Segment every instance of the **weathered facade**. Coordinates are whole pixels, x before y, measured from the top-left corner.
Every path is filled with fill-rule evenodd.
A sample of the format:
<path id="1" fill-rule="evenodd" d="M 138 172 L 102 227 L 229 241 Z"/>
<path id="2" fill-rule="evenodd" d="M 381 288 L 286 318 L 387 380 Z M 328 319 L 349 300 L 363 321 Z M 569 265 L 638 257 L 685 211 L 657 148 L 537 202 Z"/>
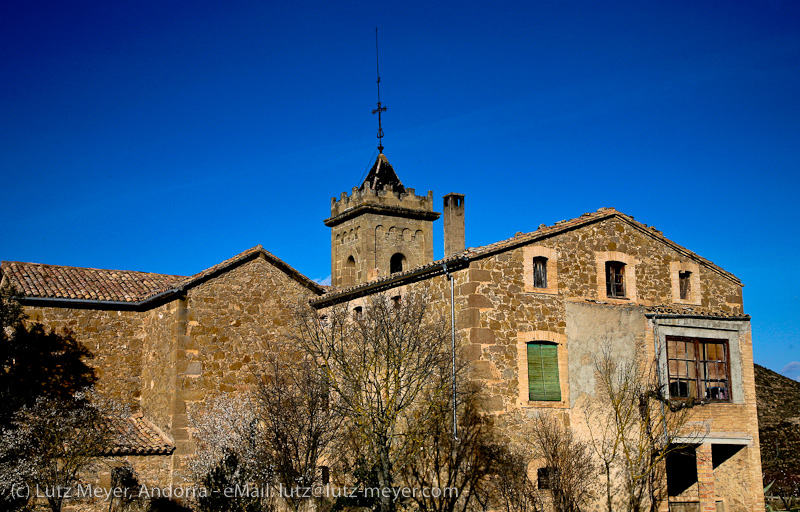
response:
<path id="1" fill-rule="evenodd" d="M 30 318 L 53 328 L 68 327 L 96 353 L 101 387 L 136 406 L 175 449 L 157 471 L 152 478 L 175 480 L 192 447 L 186 412 L 213 394 L 247 389 L 257 366 L 287 335 L 289 307 L 306 302 L 319 309 L 386 291 L 398 296 L 413 291 L 424 292 L 434 306 L 449 310 L 452 285 L 455 328 L 473 379 L 485 384 L 486 406 L 511 439 L 519 435 L 526 418 L 544 409 L 558 415 L 581 436 L 589 435 L 584 405 L 596 399 L 595 362 L 602 350 L 622 359 L 656 360 L 657 373 L 673 400 L 696 399 L 704 404 L 693 409 L 692 421 L 703 427 L 703 440 L 691 440 L 694 455 L 679 470 L 696 476 L 671 484 L 671 510 L 763 511 L 763 501 L 750 326 L 742 305 L 742 283 L 733 275 L 619 211 L 606 208 L 483 247 L 464 249 L 464 195 L 447 194 L 444 204 L 446 258 L 432 261 L 432 222 L 440 215 L 433 211 L 432 193 L 422 197 L 404 187 L 382 153 L 362 185 L 332 201 L 331 217 L 324 222 L 331 227 L 332 288 L 315 284 L 259 246 L 192 277 L 45 266 L 4 261 L 3 282 L 19 290 Z"/>

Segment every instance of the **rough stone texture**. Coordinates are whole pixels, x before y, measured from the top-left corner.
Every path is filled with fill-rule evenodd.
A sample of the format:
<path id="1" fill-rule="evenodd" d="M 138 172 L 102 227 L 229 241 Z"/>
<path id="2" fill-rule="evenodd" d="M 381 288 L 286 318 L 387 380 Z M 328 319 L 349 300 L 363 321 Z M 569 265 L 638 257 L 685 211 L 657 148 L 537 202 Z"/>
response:
<path id="1" fill-rule="evenodd" d="M 31 321 L 41 322 L 49 328 L 74 330 L 77 339 L 88 346 L 96 355 L 92 363 L 99 376 L 98 389 L 126 403 L 135 410 L 141 409 L 145 416 L 167 435 L 177 448 L 171 456 L 152 456 L 135 458 L 140 463 L 147 462 L 146 476 L 153 485 L 166 485 L 183 481 L 186 456 L 193 453 L 194 447 L 188 427 L 188 413 L 191 408 L 202 410 L 204 400 L 220 393 L 241 391 L 248 388 L 270 352 L 276 351 L 289 333 L 291 308 L 308 300 L 312 292 L 261 256 L 249 260 L 187 290 L 183 297 L 145 311 L 114 311 L 95 309 L 40 307 L 25 307 Z"/>
<path id="2" fill-rule="evenodd" d="M 75 337 L 93 352 L 94 358 L 90 363 L 95 369 L 99 378 L 97 386 L 99 391 L 120 401 L 134 408 L 138 407 L 141 396 L 142 348 L 144 333 L 141 327 L 141 315 L 135 312 L 77 308 L 35 307 L 26 306 L 24 309 L 30 323 L 37 322 L 42 323 L 46 328 L 62 332 L 64 328 L 74 332 Z"/>
<path id="3" fill-rule="evenodd" d="M 465 211 L 464 194 L 451 193 L 444 196 L 443 201 L 444 246 L 444 253 L 445 257 L 461 252 L 465 250 Z"/>
<path id="4" fill-rule="evenodd" d="M 699 505 L 705 510 L 712 510 L 717 501 L 726 505 L 726 510 L 763 510 L 763 505 L 749 321 L 740 319 L 702 319 L 654 320 L 646 307 L 673 303 L 677 281 L 672 274 L 688 266 L 699 271 L 692 302 L 723 314 L 743 315 L 740 283 L 710 266 L 687 261 L 686 255 L 614 217 L 574 229 L 527 245 L 472 259 L 469 268 L 455 272 L 455 321 L 462 353 L 471 361 L 471 378 L 485 385 L 485 406 L 511 440 L 519 436 L 526 418 L 543 410 L 560 416 L 582 438 L 588 434 L 581 404 L 595 396 L 593 365 L 605 342 L 618 357 L 656 359 L 656 336 L 653 323 L 672 324 L 674 329 L 702 328 L 728 340 L 731 346 L 733 402 L 717 403 L 697 408 L 693 420 L 708 424 L 710 435 L 750 443 L 715 472 L 704 466 Z M 528 402 L 527 397 L 525 342 L 537 339 L 558 343 L 561 402 Z M 605 297 L 604 256 L 632 263 L 627 289 L 636 291 L 625 299 Z M 538 290 L 531 288 L 525 258 L 543 253 L 556 260 L 558 273 L 548 273 L 548 289 Z M 435 308 L 449 309 L 448 283 L 443 277 L 433 277 L 404 287 L 428 293 Z M 713 483 L 734 474 L 738 486 Z M 710 452 L 713 442 L 706 442 L 706 449 Z"/>
<path id="5" fill-rule="evenodd" d="M 763 503 L 750 327 L 742 309 L 741 283 L 732 276 L 688 251 L 677 248 L 650 228 L 641 229 L 612 212 L 606 211 L 494 245 L 492 249 L 461 252 L 469 262 L 451 266 L 457 344 L 470 365 L 470 378 L 484 385 L 484 405 L 508 439 L 519 439 L 526 419 L 547 410 L 583 437 L 588 431 L 581 404 L 594 398 L 593 361 L 606 341 L 614 354 L 655 359 L 667 333 L 691 333 L 696 329 L 730 341 L 732 401 L 695 408 L 694 419 L 708 426 L 709 438 L 697 451 L 710 454 L 721 441 L 743 443 L 747 446 L 714 468 L 711 464 L 698 465 L 703 474 L 698 490 L 700 506 L 710 511 L 718 500 L 729 510 L 763 510 Z M 27 307 L 32 318 L 52 327 L 70 327 L 95 353 L 102 389 L 141 407 L 145 415 L 171 438 L 177 448 L 172 456 L 137 461 L 160 486 L 180 481 L 186 457 L 194 449 L 187 424 L 189 411 L 202 408 L 216 394 L 245 391 L 268 354 L 279 346 L 291 329 L 288 323 L 291 306 L 311 298 L 311 290 L 261 255 L 210 274 L 187 289 L 182 297 L 144 311 L 113 311 L 97 309 Z M 407 188 L 402 193 L 364 188 L 331 203 L 333 284 L 340 287 L 326 296 L 345 301 L 384 287 L 391 294 L 424 293 L 434 311 L 450 320 L 450 283 L 440 267 L 432 263 L 432 194 L 422 198 Z M 540 340 L 558 344 L 561 401 L 528 401 L 525 343 Z M 719 312 L 719 316 L 658 315 L 652 307 L 675 304 L 678 270 L 693 271 L 691 296 L 682 304 Z M 605 297 L 604 264 L 609 258 L 626 263 L 626 298 Z M 387 278 L 390 256 L 402 251 L 409 265 L 428 264 L 425 277 L 408 273 Z M 548 257 L 547 289 L 532 288 L 530 257 Z M 343 267 L 351 255 L 356 257 L 352 273 Z M 360 283 L 366 284 L 342 291 L 341 286 Z"/>
<path id="6" fill-rule="evenodd" d="M 332 285 L 342 287 L 363 283 L 375 277 L 390 275 L 390 260 L 397 252 L 404 256 L 403 270 L 421 265 L 433 260 L 432 222 L 440 215 L 433 211 L 433 197 L 430 191 L 427 196 L 416 196 L 414 188 L 407 188 L 397 191 L 389 184 L 378 190 L 368 187 L 361 189 L 354 187 L 350 196 L 343 192 L 339 200 L 331 199 L 331 217 L 324 222 L 331 228 Z M 386 157 L 380 154 L 376 165 Z"/>

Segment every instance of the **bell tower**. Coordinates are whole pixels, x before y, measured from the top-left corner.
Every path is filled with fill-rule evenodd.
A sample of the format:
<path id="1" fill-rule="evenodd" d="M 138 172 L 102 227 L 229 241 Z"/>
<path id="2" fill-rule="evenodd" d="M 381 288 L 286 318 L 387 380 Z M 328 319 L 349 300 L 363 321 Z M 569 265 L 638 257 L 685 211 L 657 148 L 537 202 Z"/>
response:
<path id="1" fill-rule="evenodd" d="M 333 286 L 346 287 L 361 284 L 377 277 L 382 277 L 433 261 L 432 224 L 441 214 L 433 211 L 433 194 L 430 190 L 426 196 L 416 196 L 414 188 L 405 188 L 384 154 L 380 153 L 363 183 L 353 188 L 350 195 L 343 191 L 339 199 L 331 198 L 331 216 L 323 222 L 331 228 L 331 281 Z"/>

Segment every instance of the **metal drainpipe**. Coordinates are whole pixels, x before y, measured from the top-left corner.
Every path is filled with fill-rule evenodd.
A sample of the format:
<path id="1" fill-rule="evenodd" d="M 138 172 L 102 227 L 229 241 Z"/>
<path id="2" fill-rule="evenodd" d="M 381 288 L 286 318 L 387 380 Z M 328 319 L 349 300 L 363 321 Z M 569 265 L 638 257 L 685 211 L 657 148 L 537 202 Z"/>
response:
<path id="1" fill-rule="evenodd" d="M 446 263 L 442 263 L 442 268 L 450 284 L 451 325 L 451 338 L 452 360 L 452 395 L 453 417 L 453 434 L 454 440 L 458 441 L 457 430 L 457 416 L 456 373 L 456 355 L 455 334 L 454 311 L 454 280 L 452 274 L 448 272 Z"/>

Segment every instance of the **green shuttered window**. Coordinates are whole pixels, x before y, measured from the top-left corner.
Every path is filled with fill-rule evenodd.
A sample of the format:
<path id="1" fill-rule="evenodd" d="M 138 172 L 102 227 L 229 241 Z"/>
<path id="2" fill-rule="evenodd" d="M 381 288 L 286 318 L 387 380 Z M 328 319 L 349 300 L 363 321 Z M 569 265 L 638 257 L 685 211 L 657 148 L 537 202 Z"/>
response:
<path id="1" fill-rule="evenodd" d="M 561 401 L 559 378 L 557 344 L 539 342 L 529 342 L 527 346 L 529 392 L 529 401 Z"/>

